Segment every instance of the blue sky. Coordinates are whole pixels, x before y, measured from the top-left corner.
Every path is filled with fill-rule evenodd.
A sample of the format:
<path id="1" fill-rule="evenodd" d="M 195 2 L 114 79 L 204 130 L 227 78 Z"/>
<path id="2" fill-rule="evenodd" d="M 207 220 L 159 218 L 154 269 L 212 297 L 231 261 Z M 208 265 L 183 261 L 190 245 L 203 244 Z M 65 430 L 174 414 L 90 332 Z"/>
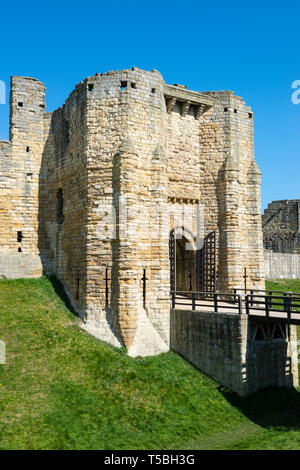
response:
<path id="1" fill-rule="evenodd" d="M 255 139 L 255 155 L 262 173 L 262 209 L 272 200 L 300 198 L 299 186 L 300 154 L 299 150 L 300 106 L 292 103 L 292 83 L 300 78 L 300 4 L 295 2 L 279 3 L 268 1 L 237 2 L 233 1 L 221 2 L 180 1 L 175 0 L 143 2 L 105 1 L 72 2 L 55 0 L 51 2 L 2 2 L 0 8 L 0 79 L 7 84 L 7 104 L 10 75 L 33 76 L 44 82 L 46 87 L 47 110 L 51 111 L 61 105 L 77 83 L 89 75 L 136 66 L 147 70 L 158 69 L 168 84 L 179 83 L 197 91 L 218 90 L 231 90 L 244 98 L 254 111 Z M 0 106 L 0 139 L 8 139 L 8 104 Z"/>

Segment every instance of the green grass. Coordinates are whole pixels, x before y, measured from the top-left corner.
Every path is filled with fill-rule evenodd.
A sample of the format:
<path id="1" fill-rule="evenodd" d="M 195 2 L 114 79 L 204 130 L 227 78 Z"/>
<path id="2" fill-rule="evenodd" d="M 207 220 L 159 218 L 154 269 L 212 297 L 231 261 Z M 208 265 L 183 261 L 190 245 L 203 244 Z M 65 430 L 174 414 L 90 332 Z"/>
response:
<path id="1" fill-rule="evenodd" d="M 58 284 L 46 278 L 32 280 L 0 280 L 0 339 L 5 341 L 7 350 L 7 363 L 0 366 L 0 449 L 300 449 L 300 390 L 266 390 L 246 399 L 240 398 L 203 374 L 173 351 L 156 357 L 133 359 L 128 357 L 123 350 L 114 348 L 92 337 L 78 327 L 78 320 L 66 306 Z M 300 292 L 300 281 L 292 287 Z M 276 283 L 276 290 L 282 289 Z"/>

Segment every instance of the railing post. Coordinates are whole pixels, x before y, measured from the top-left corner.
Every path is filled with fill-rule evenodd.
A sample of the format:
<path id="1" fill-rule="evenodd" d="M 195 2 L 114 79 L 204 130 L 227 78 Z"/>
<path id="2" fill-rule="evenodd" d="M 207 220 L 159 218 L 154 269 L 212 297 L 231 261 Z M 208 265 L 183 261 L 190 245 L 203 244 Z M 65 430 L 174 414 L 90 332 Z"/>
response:
<path id="1" fill-rule="evenodd" d="M 195 308 L 195 293 L 192 293 L 192 309 L 194 312 Z"/>
<path id="2" fill-rule="evenodd" d="M 287 293 L 285 292 L 283 293 L 284 299 L 283 299 L 284 301 L 284 311 L 287 311 Z"/>
<path id="3" fill-rule="evenodd" d="M 172 308 L 175 309 L 175 294 L 176 294 L 174 290 L 171 294 L 172 302 Z"/>
<path id="4" fill-rule="evenodd" d="M 270 301 L 269 296 L 265 296 L 265 303 L 266 317 L 269 317 L 269 303 Z"/>
<path id="5" fill-rule="evenodd" d="M 246 298 L 246 313 L 248 316 L 250 312 L 249 297 L 251 296 L 247 295 L 246 294 L 245 300 Z"/>
<path id="6" fill-rule="evenodd" d="M 290 307 L 291 311 L 293 310 L 293 292 L 289 292 Z"/>
<path id="7" fill-rule="evenodd" d="M 254 290 L 251 290 L 250 293 L 252 297 L 251 298 L 251 306 L 253 306 L 253 300 Z"/>
<path id="8" fill-rule="evenodd" d="M 270 295 L 269 300 L 269 307 L 271 310 L 272 306 L 272 291 L 269 291 L 269 297 Z"/>
<path id="9" fill-rule="evenodd" d="M 218 311 L 218 294 L 216 293 L 214 293 L 214 310 L 216 314 Z"/>
<path id="10" fill-rule="evenodd" d="M 238 305 L 239 315 L 243 314 L 242 313 L 242 299 L 241 295 L 238 295 Z"/>
<path id="11" fill-rule="evenodd" d="M 290 323 L 291 317 L 291 309 L 292 311 L 291 304 L 291 299 L 292 298 L 288 297 L 286 299 L 286 307 L 288 323 Z"/>

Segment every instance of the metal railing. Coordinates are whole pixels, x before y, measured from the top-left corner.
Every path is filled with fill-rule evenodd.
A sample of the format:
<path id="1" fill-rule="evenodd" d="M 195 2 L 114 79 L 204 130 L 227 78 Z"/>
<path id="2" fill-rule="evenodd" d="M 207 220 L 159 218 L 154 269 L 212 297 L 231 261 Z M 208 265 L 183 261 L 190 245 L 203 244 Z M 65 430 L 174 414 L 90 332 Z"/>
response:
<path id="1" fill-rule="evenodd" d="M 213 306 L 214 312 L 217 313 L 220 308 L 224 308 L 237 311 L 240 315 L 242 312 L 243 300 L 241 294 L 232 294 L 216 292 L 207 292 L 175 291 L 171 291 L 171 296 L 172 308 L 174 308 L 178 305 L 191 306 L 192 310 L 196 310 L 197 307 L 208 307 Z"/>
<path id="2" fill-rule="evenodd" d="M 259 294 L 254 292 L 269 292 L 269 291 L 249 290 L 250 294 L 237 294 L 243 289 L 235 289 L 233 293 L 185 291 L 171 291 L 171 296 L 172 308 L 179 306 L 191 307 L 193 311 L 200 307 L 208 308 L 215 313 L 222 311 L 235 311 L 239 314 L 245 313 L 248 315 L 257 315 L 270 318 L 272 312 L 284 314 L 280 317 L 291 323 L 292 318 L 292 314 L 298 314 L 298 318 L 294 319 L 297 324 L 300 322 L 300 294 L 288 292 L 278 292 L 270 291 L 271 295 Z"/>
<path id="3" fill-rule="evenodd" d="M 289 292 L 284 293 L 280 293 L 281 295 L 273 295 L 273 292 L 271 295 L 251 294 L 247 294 L 245 297 L 245 302 L 246 314 L 250 315 L 252 311 L 260 311 L 264 312 L 266 317 L 270 317 L 270 312 L 278 313 L 282 313 L 286 314 L 286 318 L 291 322 L 291 314 L 300 314 L 300 294 L 297 294 Z"/>

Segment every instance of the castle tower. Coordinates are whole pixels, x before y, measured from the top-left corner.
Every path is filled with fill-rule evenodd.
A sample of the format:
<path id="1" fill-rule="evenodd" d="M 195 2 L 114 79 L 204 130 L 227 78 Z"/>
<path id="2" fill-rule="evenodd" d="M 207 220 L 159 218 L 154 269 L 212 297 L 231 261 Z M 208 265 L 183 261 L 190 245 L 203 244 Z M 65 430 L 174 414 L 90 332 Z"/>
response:
<path id="1" fill-rule="evenodd" d="M 221 202 L 220 217 L 220 240 L 219 245 L 220 255 L 220 279 L 221 291 L 227 291 L 234 287 L 241 287 L 242 266 L 241 249 L 241 220 L 239 211 L 240 207 L 240 184 L 239 179 L 240 175 L 239 162 L 233 158 L 232 154 L 229 154 L 221 171 L 221 181 L 220 185 L 221 193 L 220 198 Z"/>
<path id="2" fill-rule="evenodd" d="M 38 241 L 39 178 L 44 142 L 44 123 L 45 109 L 44 84 L 35 79 L 24 77 L 12 77 L 10 95 L 10 141 L 0 146 L 0 154 L 1 172 L 5 177 L 0 186 L 1 195 L 4 196 L 3 207 L 4 212 L 1 216 L 1 224 L 5 233 L 1 233 L 0 263 L 2 267 L 2 274 L 7 277 L 32 277 L 40 276 L 43 272 L 39 254 Z"/>
<path id="3" fill-rule="evenodd" d="M 264 289 L 264 278 L 265 274 L 264 269 L 263 240 L 262 234 L 261 201 L 260 191 L 261 185 L 261 173 L 255 160 L 254 155 L 253 157 L 247 174 L 248 184 L 248 201 L 249 205 L 248 216 L 248 253 L 249 263 L 248 272 L 250 285 L 257 289 Z"/>
<path id="4" fill-rule="evenodd" d="M 117 211 L 117 228 L 116 239 L 113 244 L 114 259 L 112 273 L 112 304 L 115 310 L 115 328 L 119 333 L 124 344 L 128 349 L 133 343 L 137 325 L 137 317 L 139 308 L 141 308 L 141 293 L 139 287 L 139 271 L 137 267 L 137 224 L 135 212 L 139 195 L 138 158 L 139 158 L 129 137 L 122 142 L 114 158 L 113 167 L 114 165 L 113 176 L 114 195 L 118 198 Z"/>
<path id="5" fill-rule="evenodd" d="M 183 227 L 184 239 L 174 251 L 191 250 L 181 258 L 184 291 L 196 285 L 202 274 L 213 276 L 203 257 L 198 256 L 200 248 L 196 242 L 200 230 L 205 235 L 217 232 L 217 247 L 209 260 L 217 259 L 217 284 L 212 287 L 222 291 L 243 286 L 244 267 L 248 270 L 249 288 L 258 286 L 262 280 L 258 215 L 260 180 L 253 163 L 253 122 L 251 109 L 230 91 L 210 92 L 197 92 L 180 85 L 167 85 L 158 71 L 144 71 L 134 67 L 130 70 L 113 71 L 88 77 L 78 84 L 62 106 L 53 112 L 45 112 L 44 85 L 35 79 L 12 77 L 10 143 L 0 143 L 0 162 L 6 173 L 5 185 L 0 180 L 0 191 L 9 188 L 9 207 L 7 213 L 0 215 L 5 229 L 0 235 L 3 245 L 16 256 L 28 256 L 39 261 L 38 268 L 17 267 L 12 277 L 28 274 L 38 276 L 43 272 L 56 275 L 63 284 L 74 310 L 81 316 L 85 328 L 99 338 L 117 346 L 124 345 L 132 356 L 156 354 L 168 350 L 170 343 L 170 281 L 174 273 L 170 276 L 169 242 L 175 229 Z M 203 209 L 205 226 L 200 228 L 199 216 Z M 7 261 L 0 261 L 0 274 L 4 273 Z M 173 217 L 174 212 L 184 217 L 179 221 Z M 16 267 L 15 257 L 10 264 Z"/>
<path id="6" fill-rule="evenodd" d="M 10 135 L 12 158 L 12 165 L 14 169 L 15 185 L 15 190 L 12 201 L 12 207 L 13 217 L 11 230 L 12 232 L 12 239 L 16 240 L 15 247 L 25 254 L 38 254 L 38 211 L 39 177 L 42 155 L 44 147 L 44 124 L 43 120 L 45 113 L 45 107 L 44 84 L 35 79 L 22 77 L 12 77 L 11 82 L 10 105 Z M 17 235 L 19 231 L 19 238 L 22 242 L 17 242 Z"/>

